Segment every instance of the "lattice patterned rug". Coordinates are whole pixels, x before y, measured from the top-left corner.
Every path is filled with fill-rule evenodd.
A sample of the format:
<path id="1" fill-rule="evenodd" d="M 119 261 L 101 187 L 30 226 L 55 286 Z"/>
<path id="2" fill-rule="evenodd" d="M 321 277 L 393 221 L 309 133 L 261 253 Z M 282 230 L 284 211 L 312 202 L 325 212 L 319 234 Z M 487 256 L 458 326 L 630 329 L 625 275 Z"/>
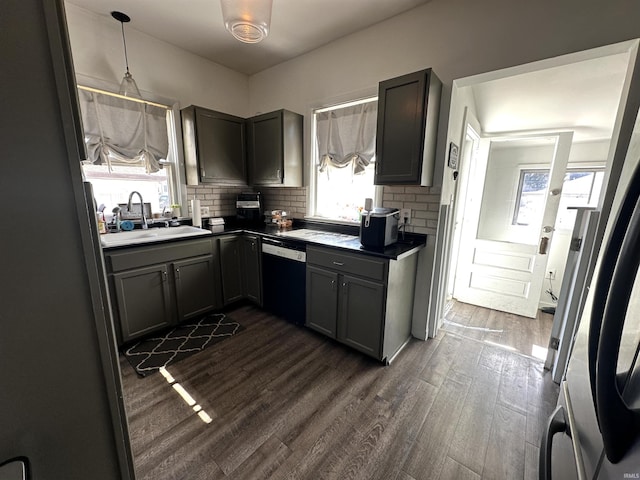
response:
<path id="1" fill-rule="evenodd" d="M 123 353 L 138 374 L 143 377 L 171 364 L 175 363 L 196 353 L 241 331 L 244 327 L 223 314 L 210 314 L 200 319 L 197 323 L 181 325 L 167 332 L 162 337 L 147 338 L 127 348 Z"/>

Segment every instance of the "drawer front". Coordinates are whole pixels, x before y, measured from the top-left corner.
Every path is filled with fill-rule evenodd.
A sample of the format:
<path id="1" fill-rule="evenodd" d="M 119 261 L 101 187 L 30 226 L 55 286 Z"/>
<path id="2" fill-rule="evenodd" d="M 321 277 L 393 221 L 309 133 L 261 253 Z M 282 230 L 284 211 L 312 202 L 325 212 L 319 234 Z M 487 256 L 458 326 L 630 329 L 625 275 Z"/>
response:
<path id="1" fill-rule="evenodd" d="M 113 273 L 143 266 L 166 263 L 185 258 L 209 255 L 213 253 L 213 247 L 211 238 L 194 240 L 161 245 L 135 247 L 128 249 L 106 254 L 105 259 L 108 272 Z"/>
<path id="2" fill-rule="evenodd" d="M 364 255 L 350 254 L 331 249 L 326 249 L 308 246 L 307 249 L 307 262 L 313 264 L 327 268 L 342 273 L 346 273 L 386 282 L 388 260 L 369 257 Z"/>

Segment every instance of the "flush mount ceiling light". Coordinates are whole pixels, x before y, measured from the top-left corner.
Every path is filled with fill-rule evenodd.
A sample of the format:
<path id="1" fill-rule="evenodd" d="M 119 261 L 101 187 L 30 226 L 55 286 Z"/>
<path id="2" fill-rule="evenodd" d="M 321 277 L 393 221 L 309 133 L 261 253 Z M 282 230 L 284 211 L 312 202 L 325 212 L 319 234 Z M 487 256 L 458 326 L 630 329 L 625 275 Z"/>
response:
<path id="1" fill-rule="evenodd" d="M 126 43 L 124 28 L 124 23 L 128 23 L 131 20 L 129 16 L 119 11 L 112 11 L 111 16 L 121 23 L 122 34 L 126 67 L 126 71 L 120 85 L 119 93 L 124 96 L 133 97 L 141 99 L 141 95 L 136 83 L 129 71 Z"/>
<path id="2" fill-rule="evenodd" d="M 237 39 L 246 43 L 257 43 L 264 39 L 269 33 L 272 5 L 272 0 L 221 0 L 222 14 L 226 29 Z"/>

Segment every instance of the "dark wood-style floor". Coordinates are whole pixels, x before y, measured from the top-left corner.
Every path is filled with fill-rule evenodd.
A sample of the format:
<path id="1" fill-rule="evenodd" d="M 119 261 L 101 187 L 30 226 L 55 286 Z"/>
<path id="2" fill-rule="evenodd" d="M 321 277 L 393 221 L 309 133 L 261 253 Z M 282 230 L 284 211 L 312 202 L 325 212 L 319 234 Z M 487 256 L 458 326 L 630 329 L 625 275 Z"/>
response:
<path id="1" fill-rule="evenodd" d="M 551 334 L 553 315 L 538 310 L 536 318 L 529 318 L 463 303 L 453 300 L 450 309 L 447 313 L 442 328 L 446 331 L 485 342 L 499 345 L 516 352 L 526 355 L 544 359 Z"/>
<path id="2" fill-rule="evenodd" d="M 213 420 L 205 424 L 159 373 L 140 379 L 124 358 L 120 359 L 137 479 L 173 479 L 342 479 L 420 480 L 425 479 L 537 479 L 538 444 L 545 419 L 555 406 L 558 391 L 539 361 L 480 341 L 443 331 L 438 338 L 424 342 L 413 339 L 389 368 L 302 327 L 297 327 L 248 305 L 228 313 L 247 329 L 167 369 Z"/>

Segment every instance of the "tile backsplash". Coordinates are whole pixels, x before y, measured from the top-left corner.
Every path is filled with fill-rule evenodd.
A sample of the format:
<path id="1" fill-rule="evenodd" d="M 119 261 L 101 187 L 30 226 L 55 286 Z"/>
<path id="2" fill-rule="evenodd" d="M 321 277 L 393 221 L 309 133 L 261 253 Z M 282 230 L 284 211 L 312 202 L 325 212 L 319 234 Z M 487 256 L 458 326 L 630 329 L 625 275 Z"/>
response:
<path id="1" fill-rule="evenodd" d="M 263 207 L 265 211 L 280 209 L 286 210 L 292 218 L 303 218 L 306 214 L 308 188 L 273 187 L 257 189 L 252 189 L 248 187 L 232 187 L 199 185 L 187 187 L 188 199 L 199 198 L 202 206 L 209 206 L 211 216 L 235 216 L 235 201 L 238 193 L 250 191 L 261 191 L 263 199 Z M 383 191 L 383 197 L 382 206 L 389 208 L 410 208 L 412 212 L 411 222 L 407 229 L 408 232 L 436 235 L 441 192 L 440 187 L 394 186 L 384 186 Z"/>

